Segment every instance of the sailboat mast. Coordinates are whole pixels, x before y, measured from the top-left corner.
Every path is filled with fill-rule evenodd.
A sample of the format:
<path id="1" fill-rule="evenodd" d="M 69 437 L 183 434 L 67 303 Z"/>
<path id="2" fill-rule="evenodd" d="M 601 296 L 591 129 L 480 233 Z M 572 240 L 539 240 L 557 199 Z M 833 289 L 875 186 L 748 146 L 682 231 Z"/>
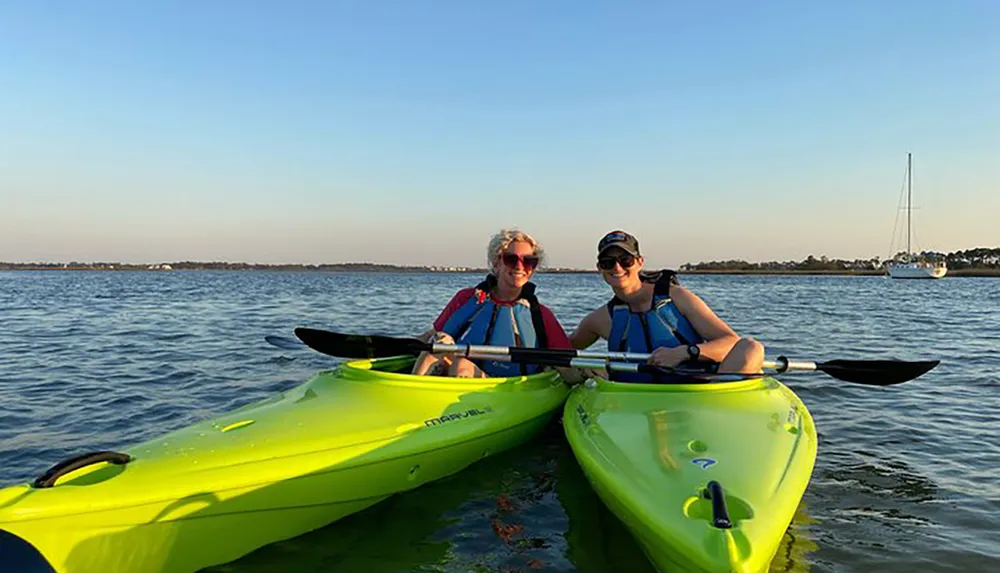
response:
<path id="1" fill-rule="evenodd" d="M 911 245 L 911 230 L 912 208 L 912 158 L 911 153 L 908 153 L 907 172 L 907 249 L 906 251 L 908 256 L 912 252 Z"/>

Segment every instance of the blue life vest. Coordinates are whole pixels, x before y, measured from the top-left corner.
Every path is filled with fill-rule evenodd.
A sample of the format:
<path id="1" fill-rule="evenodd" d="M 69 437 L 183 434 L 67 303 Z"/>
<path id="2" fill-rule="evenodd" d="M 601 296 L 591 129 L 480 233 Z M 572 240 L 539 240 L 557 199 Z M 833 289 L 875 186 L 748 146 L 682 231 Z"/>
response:
<path id="1" fill-rule="evenodd" d="M 608 340 L 608 350 L 613 352 L 620 351 L 639 353 L 650 353 L 657 348 L 696 344 L 704 341 L 690 322 L 679 310 L 672 301 L 669 294 L 670 286 L 679 283 L 674 272 L 666 270 L 641 276 L 644 282 L 654 282 L 654 292 L 651 309 L 634 313 L 626 303 L 615 296 L 607 304 L 612 324 Z M 617 381 L 640 382 L 654 382 L 652 375 L 615 371 L 611 371 L 612 379 Z"/>
<path id="2" fill-rule="evenodd" d="M 534 294 L 535 284 L 528 282 L 522 288 L 519 298 L 512 304 L 495 304 L 489 295 L 496 285 L 496 277 L 491 274 L 476 287 L 473 296 L 455 311 L 444 324 L 442 331 L 452 336 L 458 344 L 509 346 L 548 348 L 548 341 L 538 301 Z M 540 371 L 541 366 L 506 362 L 475 360 L 476 364 L 490 377 L 507 377 L 531 374 Z"/>

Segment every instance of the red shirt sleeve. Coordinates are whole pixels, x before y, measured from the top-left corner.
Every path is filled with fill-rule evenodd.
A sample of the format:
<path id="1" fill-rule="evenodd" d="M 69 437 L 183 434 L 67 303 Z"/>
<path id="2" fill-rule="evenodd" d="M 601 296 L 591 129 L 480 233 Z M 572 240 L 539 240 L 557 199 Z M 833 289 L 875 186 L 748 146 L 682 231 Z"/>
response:
<path id="1" fill-rule="evenodd" d="M 548 341 L 548 348 L 553 349 L 574 349 L 568 338 L 563 328 L 556 318 L 552 311 L 543 305 L 540 305 L 540 309 L 547 335 Z"/>
<path id="2" fill-rule="evenodd" d="M 453 313 L 470 299 L 475 292 L 475 288 L 470 287 L 461 290 L 456 293 L 440 314 L 433 324 L 434 330 L 441 331 L 446 323 Z"/>

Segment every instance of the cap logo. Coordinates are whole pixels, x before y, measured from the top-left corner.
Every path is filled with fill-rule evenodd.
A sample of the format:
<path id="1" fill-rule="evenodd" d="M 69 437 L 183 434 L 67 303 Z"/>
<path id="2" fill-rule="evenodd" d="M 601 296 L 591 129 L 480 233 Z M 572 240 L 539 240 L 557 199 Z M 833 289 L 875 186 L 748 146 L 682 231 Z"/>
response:
<path id="1" fill-rule="evenodd" d="M 612 232 L 607 235 L 602 239 L 601 243 L 602 247 L 607 244 L 613 242 L 622 242 L 627 241 L 627 237 L 625 233 L 621 232 Z"/>

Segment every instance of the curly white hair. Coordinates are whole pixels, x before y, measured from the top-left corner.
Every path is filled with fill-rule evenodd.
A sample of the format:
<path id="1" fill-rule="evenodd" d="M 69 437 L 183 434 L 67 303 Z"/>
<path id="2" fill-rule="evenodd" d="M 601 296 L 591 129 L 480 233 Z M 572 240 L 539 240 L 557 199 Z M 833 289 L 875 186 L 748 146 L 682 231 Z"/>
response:
<path id="1" fill-rule="evenodd" d="M 531 246 L 533 250 L 533 254 L 540 258 L 540 266 L 544 259 L 545 252 L 541 244 L 530 235 L 516 228 L 514 229 L 502 229 L 490 239 L 487 249 L 487 259 L 489 268 L 495 271 L 500 268 L 502 255 L 511 243 L 518 241 L 525 242 Z"/>

